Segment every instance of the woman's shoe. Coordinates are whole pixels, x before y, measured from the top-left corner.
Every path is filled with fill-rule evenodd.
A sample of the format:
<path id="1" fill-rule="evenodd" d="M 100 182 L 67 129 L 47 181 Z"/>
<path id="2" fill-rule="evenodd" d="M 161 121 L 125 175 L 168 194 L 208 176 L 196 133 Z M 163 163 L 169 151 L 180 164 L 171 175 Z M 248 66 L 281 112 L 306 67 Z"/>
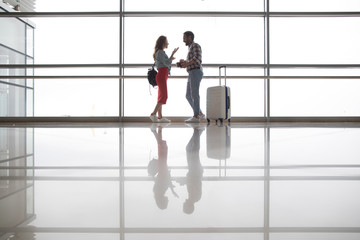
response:
<path id="1" fill-rule="evenodd" d="M 150 115 L 150 117 L 149 117 L 153 123 L 157 123 L 158 121 L 158 119 L 156 115 Z"/>

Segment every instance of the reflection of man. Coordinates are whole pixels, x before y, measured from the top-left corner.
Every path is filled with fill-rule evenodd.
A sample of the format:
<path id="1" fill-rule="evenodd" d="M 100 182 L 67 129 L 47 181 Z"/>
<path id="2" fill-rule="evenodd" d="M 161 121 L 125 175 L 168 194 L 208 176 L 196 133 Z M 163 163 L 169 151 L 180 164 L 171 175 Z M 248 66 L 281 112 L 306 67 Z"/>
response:
<path id="1" fill-rule="evenodd" d="M 157 141 L 158 147 L 158 159 L 153 159 L 149 162 L 148 167 L 148 171 L 149 175 L 155 177 L 155 183 L 153 189 L 154 193 L 154 197 L 157 205 L 160 209 L 166 209 L 168 205 L 168 198 L 165 194 L 169 186 L 173 192 L 175 196 L 177 196 L 173 189 L 174 185 L 172 184 L 171 179 L 170 170 L 168 170 L 167 160 L 168 152 L 168 147 L 166 142 L 162 138 L 162 128 L 160 125 L 158 128 L 158 132 L 153 128 L 151 129 Z"/>
<path id="2" fill-rule="evenodd" d="M 184 203 L 183 208 L 184 213 L 191 214 L 194 212 L 194 207 L 195 203 L 201 199 L 202 193 L 202 184 L 203 168 L 200 162 L 199 152 L 200 148 L 200 137 L 203 131 L 200 127 L 196 126 L 193 133 L 192 137 L 186 147 L 186 151 L 188 167 L 188 171 L 186 179 L 186 182 L 188 194 L 188 199 L 186 199 Z"/>

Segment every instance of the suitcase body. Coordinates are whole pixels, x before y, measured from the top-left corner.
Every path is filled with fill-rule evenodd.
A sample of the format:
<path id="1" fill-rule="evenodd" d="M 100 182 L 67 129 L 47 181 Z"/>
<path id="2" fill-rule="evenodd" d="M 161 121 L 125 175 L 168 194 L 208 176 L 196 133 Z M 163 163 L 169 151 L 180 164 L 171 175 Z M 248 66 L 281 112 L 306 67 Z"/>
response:
<path id="1" fill-rule="evenodd" d="M 231 115 L 230 100 L 231 92 L 230 94 L 230 89 L 226 84 L 226 68 L 225 66 L 221 66 L 220 68 L 219 66 L 219 86 L 209 87 L 207 90 L 207 113 L 206 111 L 207 119 L 208 123 L 210 123 L 210 120 L 215 120 L 216 122 L 220 119 L 221 123 L 225 120 L 228 120 L 230 123 Z M 225 85 L 221 86 L 221 69 L 225 67 Z"/>

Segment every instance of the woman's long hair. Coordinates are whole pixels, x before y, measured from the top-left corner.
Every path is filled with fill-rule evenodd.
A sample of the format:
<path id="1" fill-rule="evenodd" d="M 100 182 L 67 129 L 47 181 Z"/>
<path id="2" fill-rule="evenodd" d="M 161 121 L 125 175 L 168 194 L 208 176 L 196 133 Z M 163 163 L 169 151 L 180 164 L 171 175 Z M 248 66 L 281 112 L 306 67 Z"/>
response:
<path id="1" fill-rule="evenodd" d="M 165 36 L 160 36 L 157 40 L 155 46 L 153 56 L 153 57 L 155 61 L 155 56 L 157 51 L 159 50 L 163 50 L 164 45 L 167 39 Z"/>

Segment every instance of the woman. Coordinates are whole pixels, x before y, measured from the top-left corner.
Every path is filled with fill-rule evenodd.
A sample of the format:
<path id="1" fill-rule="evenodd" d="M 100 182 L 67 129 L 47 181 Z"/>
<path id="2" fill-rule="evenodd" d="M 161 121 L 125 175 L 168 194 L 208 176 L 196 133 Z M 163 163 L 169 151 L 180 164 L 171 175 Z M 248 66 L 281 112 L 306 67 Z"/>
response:
<path id="1" fill-rule="evenodd" d="M 157 39 L 154 51 L 153 57 L 155 61 L 155 65 L 158 71 L 156 78 L 156 82 L 158 86 L 158 96 L 157 103 L 153 112 L 151 113 L 150 118 L 152 122 L 163 123 L 168 123 L 171 121 L 162 117 L 162 105 L 166 103 L 168 97 L 167 92 L 167 81 L 172 62 L 175 58 L 174 55 L 179 48 L 174 49 L 169 59 L 164 50 L 166 47 L 167 49 L 169 44 L 167 39 L 165 36 L 161 36 Z"/>

